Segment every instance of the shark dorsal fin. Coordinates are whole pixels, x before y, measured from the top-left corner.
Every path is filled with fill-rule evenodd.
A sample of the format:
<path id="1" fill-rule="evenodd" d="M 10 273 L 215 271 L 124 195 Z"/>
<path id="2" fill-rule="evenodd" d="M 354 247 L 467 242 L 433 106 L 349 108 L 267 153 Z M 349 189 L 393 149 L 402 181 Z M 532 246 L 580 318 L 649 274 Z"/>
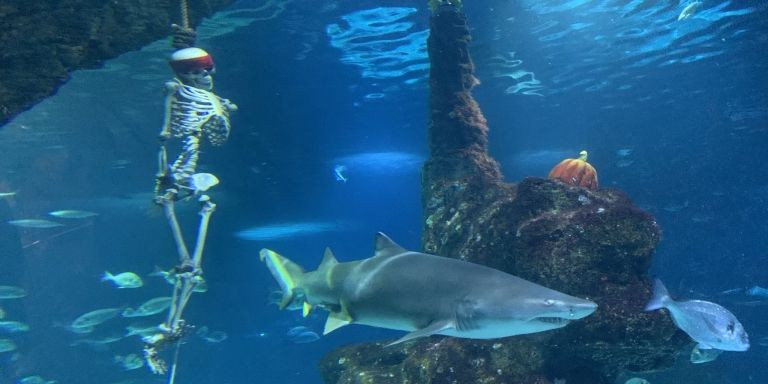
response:
<path id="1" fill-rule="evenodd" d="M 337 312 L 330 312 L 324 327 L 323 335 L 326 335 L 331 332 L 350 323 L 352 319 L 343 311 L 339 311 Z"/>
<path id="2" fill-rule="evenodd" d="M 388 257 L 408 252 L 407 250 L 396 243 L 387 236 L 381 232 L 378 232 L 375 237 L 375 248 L 374 257 Z"/>
<path id="3" fill-rule="evenodd" d="M 318 268 L 318 270 L 322 270 L 333 266 L 337 264 L 338 264 L 338 262 L 334 255 L 329 247 L 328 246 L 325 250 L 323 258 Z"/>

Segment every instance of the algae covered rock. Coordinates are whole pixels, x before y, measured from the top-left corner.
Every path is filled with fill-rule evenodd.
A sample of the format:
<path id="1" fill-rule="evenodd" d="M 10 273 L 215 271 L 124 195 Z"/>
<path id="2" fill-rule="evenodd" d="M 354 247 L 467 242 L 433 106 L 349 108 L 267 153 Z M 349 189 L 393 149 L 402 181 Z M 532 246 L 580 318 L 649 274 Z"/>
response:
<path id="1" fill-rule="evenodd" d="M 128 51 L 137 49 L 155 40 L 169 36 L 172 23 L 181 23 L 179 3 L 175 2 L 143 0 L 139 1 L 63 0 L 59 1 L 0 1 L 0 48 L 2 65 L 0 71 L 0 124 L 4 124 L 9 119 L 51 94 L 68 79 L 68 72 L 76 69 L 92 67 L 103 61 Z M 193 25 L 215 10 L 231 4 L 234 0 L 206 0 L 190 2 L 190 17 Z"/>
<path id="2" fill-rule="evenodd" d="M 386 343 L 370 343 L 348 346 L 337 350 L 325 356 L 320 363 L 325 382 L 342 384 L 361 383 L 381 384 L 426 383 L 514 383 L 522 377 L 525 383 L 534 383 L 541 375 L 534 372 L 541 365 L 543 352 L 536 340 L 536 336 L 527 336 L 506 339 L 507 343 L 493 340 L 464 343 L 459 339 L 444 337 L 433 337 L 424 342 L 408 343 L 391 347 L 385 347 Z"/>

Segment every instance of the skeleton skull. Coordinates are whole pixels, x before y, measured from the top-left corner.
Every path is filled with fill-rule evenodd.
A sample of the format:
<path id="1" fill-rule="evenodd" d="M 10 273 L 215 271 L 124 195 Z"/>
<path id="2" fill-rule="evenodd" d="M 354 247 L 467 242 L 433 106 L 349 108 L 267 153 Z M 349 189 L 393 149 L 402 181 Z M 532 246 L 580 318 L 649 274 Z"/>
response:
<path id="1" fill-rule="evenodd" d="M 196 88 L 202 89 L 208 91 L 212 91 L 213 87 L 213 79 L 211 75 L 215 73 L 215 69 L 211 68 L 210 70 L 206 69 L 194 70 L 196 71 L 185 73 L 177 73 L 178 78 L 186 85 L 192 86 Z"/>
<path id="2" fill-rule="evenodd" d="M 192 47 L 178 50 L 172 54 L 170 64 L 176 75 L 179 80 L 186 85 L 209 91 L 213 90 L 213 80 L 211 75 L 214 73 L 214 64 L 210 55 L 205 51 L 199 48 Z"/>

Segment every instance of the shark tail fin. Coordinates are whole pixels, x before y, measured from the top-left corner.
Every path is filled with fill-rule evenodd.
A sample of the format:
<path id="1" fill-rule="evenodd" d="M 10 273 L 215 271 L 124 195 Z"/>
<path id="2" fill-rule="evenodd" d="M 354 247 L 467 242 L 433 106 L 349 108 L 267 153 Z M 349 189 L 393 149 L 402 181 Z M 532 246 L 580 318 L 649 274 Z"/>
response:
<path id="1" fill-rule="evenodd" d="M 305 271 L 297 264 L 277 253 L 268 249 L 262 249 L 260 252 L 260 258 L 267 266 L 272 275 L 280 286 L 283 294 L 279 307 L 281 310 L 286 308 L 294 299 L 294 290 L 298 287 L 298 283 Z"/>
<path id="2" fill-rule="evenodd" d="M 661 281 L 660 279 L 655 279 L 652 290 L 652 296 L 648 303 L 647 303 L 645 307 L 645 311 L 650 311 L 662 308 L 666 306 L 671 299 L 668 291 Z"/>

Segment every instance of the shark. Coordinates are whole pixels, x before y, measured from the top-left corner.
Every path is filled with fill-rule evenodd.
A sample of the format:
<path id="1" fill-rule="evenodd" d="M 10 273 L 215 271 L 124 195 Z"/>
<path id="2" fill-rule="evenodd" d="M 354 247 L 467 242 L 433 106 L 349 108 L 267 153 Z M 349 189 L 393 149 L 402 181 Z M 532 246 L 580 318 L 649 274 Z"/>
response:
<path id="1" fill-rule="evenodd" d="M 260 257 L 280 286 L 282 297 L 279 304 L 280 309 L 301 308 L 305 317 L 315 306 L 329 311 L 323 335 L 349 324 L 359 324 L 409 332 L 389 345 L 394 345 L 417 338 L 438 335 L 475 339 L 491 339 L 540 332 L 564 327 L 571 322 L 588 316 L 598 308 L 596 303 L 553 290 L 493 268 L 457 259 L 407 250 L 379 231 L 375 237 L 375 248 L 373 257 L 340 263 L 328 247 L 317 270 L 307 272 L 299 265 L 274 251 L 267 249 L 260 250 Z"/>

